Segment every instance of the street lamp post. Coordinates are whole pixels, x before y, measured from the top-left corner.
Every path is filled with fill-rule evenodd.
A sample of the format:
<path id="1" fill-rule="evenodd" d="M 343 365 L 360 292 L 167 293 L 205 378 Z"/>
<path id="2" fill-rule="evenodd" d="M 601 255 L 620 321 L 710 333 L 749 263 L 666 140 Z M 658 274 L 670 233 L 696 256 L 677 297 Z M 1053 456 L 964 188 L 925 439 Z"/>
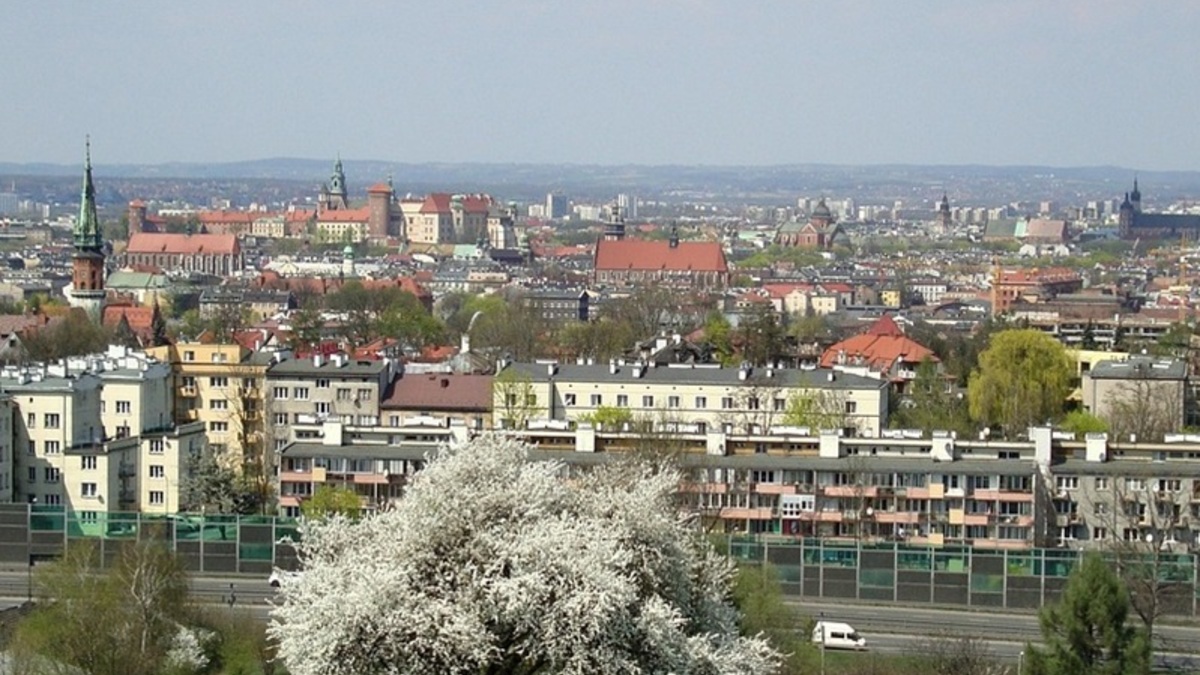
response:
<path id="1" fill-rule="evenodd" d="M 821 675 L 826 675 L 825 645 L 825 641 L 824 637 L 825 629 L 823 618 L 825 617 L 823 611 L 819 613 L 818 632 L 821 660 Z"/>
<path id="2" fill-rule="evenodd" d="M 1023 649 L 1018 655 L 1018 662 L 1017 675 L 1023 675 L 1023 664 L 1025 653 Z"/>

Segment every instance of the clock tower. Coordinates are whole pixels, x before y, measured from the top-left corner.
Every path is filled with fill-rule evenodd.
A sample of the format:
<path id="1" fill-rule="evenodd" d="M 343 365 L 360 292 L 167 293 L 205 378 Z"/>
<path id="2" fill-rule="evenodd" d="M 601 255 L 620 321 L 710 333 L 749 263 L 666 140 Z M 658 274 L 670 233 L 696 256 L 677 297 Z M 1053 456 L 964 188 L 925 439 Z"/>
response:
<path id="1" fill-rule="evenodd" d="M 95 190 L 93 182 L 89 140 L 86 149 L 86 160 L 79 215 L 73 230 L 74 253 L 72 283 L 68 298 L 70 306 L 83 308 L 94 321 L 100 322 L 105 298 L 105 258 L 95 200 Z"/>

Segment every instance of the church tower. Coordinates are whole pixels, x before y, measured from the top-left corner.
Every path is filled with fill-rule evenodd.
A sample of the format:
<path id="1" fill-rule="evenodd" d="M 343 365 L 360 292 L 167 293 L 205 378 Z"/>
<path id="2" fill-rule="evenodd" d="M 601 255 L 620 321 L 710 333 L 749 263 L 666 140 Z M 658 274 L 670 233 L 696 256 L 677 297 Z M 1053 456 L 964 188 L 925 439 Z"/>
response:
<path id="1" fill-rule="evenodd" d="M 321 211 L 344 210 L 349 208 L 348 195 L 346 185 L 346 180 L 340 156 L 335 163 L 333 172 L 328 183 L 322 187 L 319 206 Z"/>
<path id="2" fill-rule="evenodd" d="M 86 161 L 79 216 L 73 231 L 74 248 L 72 285 L 68 299 L 70 306 L 84 309 L 94 321 L 100 321 L 105 298 L 105 259 L 97 210 L 90 158 L 90 140 L 86 148 Z"/>
<path id="3" fill-rule="evenodd" d="M 625 219 L 623 211 L 618 203 L 613 203 L 611 207 L 609 220 L 606 224 L 604 231 L 603 239 L 607 241 L 619 241 L 624 239 L 625 235 Z"/>
<path id="4" fill-rule="evenodd" d="M 952 215 L 947 195 L 945 192 L 938 208 L 938 222 L 942 234 L 948 234 L 952 229 Z"/>
<path id="5" fill-rule="evenodd" d="M 1141 202 L 1141 194 L 1138 185 L 1138 181 L 1135 175 L 1133 190 L 1129 195 L 1128 198 L 1135 213 L 1142 213 Z"/>

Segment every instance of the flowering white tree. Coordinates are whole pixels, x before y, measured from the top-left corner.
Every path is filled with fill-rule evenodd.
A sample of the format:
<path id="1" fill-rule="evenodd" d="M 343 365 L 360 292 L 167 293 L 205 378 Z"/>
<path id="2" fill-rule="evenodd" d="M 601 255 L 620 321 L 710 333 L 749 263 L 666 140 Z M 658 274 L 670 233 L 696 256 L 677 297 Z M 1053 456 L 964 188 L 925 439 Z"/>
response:
<path id="1" fill-rule="evenodd" d="M 446 674 L 579 674 L 668 673 L 709 675 L 774 673 L 779 657 L 764 639 L 738 636 L 738 615 L 730 602 L 731 567 L 672 506 L 678 476 L 623 467 L 599 469 L 570 482 L 561 463 L 529 461 L 525 445 L 496 436 L 484 436 L 458 447 L 444 448 L 415 479 L 405 498 L 392 510 L 354 522 L 339 517 L 304 523 L 299 545 L 306 573 L 283 586 L 270 628 L 285 666 L 295 675 Z"/>

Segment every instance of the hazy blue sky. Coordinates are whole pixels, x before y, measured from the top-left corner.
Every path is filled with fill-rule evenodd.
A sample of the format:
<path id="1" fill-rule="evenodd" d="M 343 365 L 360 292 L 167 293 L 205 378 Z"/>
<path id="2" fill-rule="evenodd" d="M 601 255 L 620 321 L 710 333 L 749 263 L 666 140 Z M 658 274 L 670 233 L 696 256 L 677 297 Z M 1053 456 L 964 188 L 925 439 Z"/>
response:
<path id="1" fill-rule="evenodd" d="M 78 162 L 85 133 L 91 133 L 96 162 L 222 161 L 284 156 L 418 161 L 737 164 L 846 163 L 1113 165 L 1145 169 L 1200 169 L 1200 2 L 1192 0 L 951 0 L 805 1 L 607 0 L 248 1 L 244 0 L 89 2 L 5 0 L 0 27 L 0 161 Z"/>

